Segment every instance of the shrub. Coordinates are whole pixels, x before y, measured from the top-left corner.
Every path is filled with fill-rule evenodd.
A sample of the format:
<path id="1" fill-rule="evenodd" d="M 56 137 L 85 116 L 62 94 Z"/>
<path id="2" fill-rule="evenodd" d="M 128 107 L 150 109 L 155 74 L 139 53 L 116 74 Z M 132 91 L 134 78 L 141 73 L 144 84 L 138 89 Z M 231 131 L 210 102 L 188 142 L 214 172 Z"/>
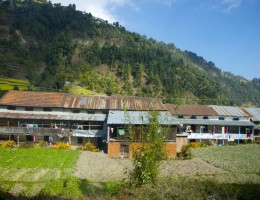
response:
<path id="1" fill-rule="evenodd" d="M 7 149 L 11 149 L 16 147 L 16 143 L 14 141 L 10 140 L 8 141 L 7 141 L 2 144 L 2 148 Z"/>
<path id="2" fill-rule="evenodd" d="M 143 140 L 141 140 L 141 146 L 134 151 L 133 158 L 133 170 L 130 171 L 129 176 L 129 185 L 133 187 L 139 187 L 149 183 L 154 183 L 157 179 L 159 172 L 159 168 L 161 161 L 165 158 L 164 139 L 166 134 L 168 130 L 166 127 L 162 127 L 158 121 L 159 113 L 155 112 L 156 113 L 150 113 L 149 119 L 149 123 L 146 127 L 141 133 L 143 136 Z M 131 124 L 129 127 L 130 134 L 132 130 Z"/>
<path id="3" fill-rule="evenodd" d="M 228 141 L 228 145 L 230 146 L 234 146 L 237 145 L 237 142 L 233 141 Z"/>
<path id="4" fill-rule="evenodd" d="M 196 148 L 207 147 L 208 145 L 202 143 L 202 144 L 199 142 L 192 142 L 186 145 L 183 145 L 181 149 L 181 152 L 178 152 L 177 155 L 177 159 L 181 159 L 182 160 L 187 159 L 191 159 L 192 157 L 191 150 L 190 152 L 191 148 Z"/>
<path id="5" fill-rule="evenodd" d="M 242 140 L 241 143 L 244 144 L 251 144 L 252 142 L 253 141 L 249 139 L 247 140 Z"/>
<path id="6" fill-rule="evenodd" d="M 99 150 L 95 145 L 89 142 L 88 142 L 84 144 L 83 149 L 84 150 L 94 152 L 98 152 Z"/>
<path id="7" fill-rule="evenodd" d="M 83 146 L 78 146 L 77 145 L 76 150 L 83 150 Z"/>
<path id="8" fill-rule="evenodd" d="M 190 148 L 198 148 L 202 147 L 202 144 L 199 142 L 191 142 L 189 145 Z"/>
<path id="9" fill-rule="evenodd" d="M 53 149 L 58 149 L 59 150 L 63 149 L 66 150 L 64 149 L 71 150 L 72 149 L 71 145 L 63 142 L 59 142 L 52 146 Z"/>
<path id="10" fill-rule="evenodd" d="M 45 141 L 39 141 L 39 142 L 34 144 L 34 147 L 37 148 L 43 147 L 47 147 L 47 142 Z"/>
<path id="11" fill-rule="evenodd" d="M 23 142 L 25 143 L 20 143 L 19 149 L 20 148 L 34 148 L 34 143 L 30 142 Z"/>

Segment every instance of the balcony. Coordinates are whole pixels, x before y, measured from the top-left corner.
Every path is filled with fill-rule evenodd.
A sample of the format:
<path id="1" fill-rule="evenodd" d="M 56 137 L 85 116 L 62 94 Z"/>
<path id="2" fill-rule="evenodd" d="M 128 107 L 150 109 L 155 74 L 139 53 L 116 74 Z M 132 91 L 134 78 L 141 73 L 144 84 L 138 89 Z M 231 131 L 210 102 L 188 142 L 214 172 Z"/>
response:
<path id="1" fill-rule="evenodd" d="M 44 136 L 45 135 L 56 134 L 60 134 L 62 130 L 62 132 L 65 136 L 68 135 L 69 131 L 69 129 L 62 129 L 44 128 L 35 128 L 17 127 L 0 127 L 0 134 L 5 135 L 40 135 Z"/>
<path id="2" fill-rule="evenodd" d="M 40 136 L 51 135 L 57 135 L 61 137 L 66 136 L 64 137 L 69 136 L 69 133 L 72 132 L 72 136 L 79 137 L 102 137 L 104 133 L 104 131 L 102 130 L 83 130 L 73 129 L 73 130 L 61 128 L 37 128 L 31 127 L 33 128 L 19 127 L 0 127 L 0 134 L 5 135 L 36 135 Z"/>
<path id="3" fill-rule="evenodd" d="M 250 134 L 249 138 L 247 134 L 236 134 L 232 133 L 228 134 L 222 134 L 218 133 L 214 134 L 210 133 L 191 133 L 187 135 L 188 137 L 186 138 L 191 139 L 222 139 L 230 141 L 239 140 L 253 139 L 253 135 L 251 134 Z"/>

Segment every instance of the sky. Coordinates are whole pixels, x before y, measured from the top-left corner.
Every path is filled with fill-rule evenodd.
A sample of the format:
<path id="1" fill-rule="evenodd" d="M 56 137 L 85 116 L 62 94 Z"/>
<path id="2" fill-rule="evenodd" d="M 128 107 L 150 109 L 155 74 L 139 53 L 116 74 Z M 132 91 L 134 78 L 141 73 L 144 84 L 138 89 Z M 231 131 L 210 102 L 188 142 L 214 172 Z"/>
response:
<path id="1" fill-rule="evenodd" d="M 75 4 L 77 9 L 91 14 L 96 17 L 106 20 L 111 23 L 116 22 L 123 26 L 129 31 L 138 33 L 145 36 L 167 44 L 172 42 L 178 49 L 191 51 L 202 57 L 208 61 L 212 61 L 219 68 L 223 71 L 231 72 L 236 75 L 242 76 L 250 80 L 254 78 L 260 78 L 260 0 L 52 0 L 51 3 L 60 3 L 63 5 Z"/>

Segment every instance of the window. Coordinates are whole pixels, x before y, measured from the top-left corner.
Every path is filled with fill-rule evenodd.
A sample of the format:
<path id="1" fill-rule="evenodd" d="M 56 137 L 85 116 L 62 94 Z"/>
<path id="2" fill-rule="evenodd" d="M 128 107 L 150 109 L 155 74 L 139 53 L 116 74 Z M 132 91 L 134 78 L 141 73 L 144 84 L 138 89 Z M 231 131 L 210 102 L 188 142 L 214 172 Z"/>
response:
<path id="1" fill-rule="evenodd" d="M 16 110 L 16 107 L 14 106 L 7 106 L 7 109 L 10 110 Z"/>
<path id="2" fill-rule="evenodd" d="M 77 140 L 78 144 L 83 144 L 83 137 L 78 137 Z"/>
<path id="3" fill-rule="evenodd" d="M 26 106 L 25 111 L 33 111 L 34 110 L 33 107 L 27 107 Z"/>
<path id="4" fill-rule="evenodd" d="M 225 117 L 219 117 L 219 120 L 225 120 Z"/>
<path id="5" fill-rule="evenodd" d="M 178 115 L 178 118 L 184 118 L 184 116 L 182 115 Z"/>
<path id="6" fill-rule="evenodd" d="M 239 118 L 238 117 L 234 117 L 233 120 L 235 121 L 239 121 Z"/>
<path id="7" fill-rule="evenodd" d="M 44 141 L 50 142 L 49 141 L 49 136 L 44 136 Z"/>
<path id="8" fill-rule="evenodd" d="M 43 108 L 43 111 L 46 112 L 51 112 L 53 110 L 50 108 Z"/>
<path id="9" fill-rule="evenodd" d="M 33 140 L 33 136 L 29 135 L 26 136 L 26 141 L 28 142 L 32 142 Z"/>
<path id="10" fill-rule="evenodd" d="M 203 119 L 209 119 L 209 117 L 208 116 L 204 116 Z"/>
<path id="11" fill-rule="evenodd" d="M 81 111 L 78 109 L 74 109 L 73 111 L 72 109 L 72 113 L 79 113 Z"/>
<path id="12" fill-rule="evenodd" d="M 195 115 L 191 115 L 191 119 L 196 119 L 196 116 Z"/>

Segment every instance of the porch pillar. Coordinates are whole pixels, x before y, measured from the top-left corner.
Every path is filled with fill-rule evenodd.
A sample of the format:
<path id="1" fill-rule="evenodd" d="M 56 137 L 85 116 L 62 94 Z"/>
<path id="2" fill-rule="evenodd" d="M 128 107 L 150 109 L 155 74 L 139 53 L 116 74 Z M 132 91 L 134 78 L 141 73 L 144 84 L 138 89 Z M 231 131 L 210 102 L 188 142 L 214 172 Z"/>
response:
<path id="1" fill-rule="evenodd" d="M 202 138 L 201 140 L 202 134 L 201 136 L 202 132 L 202 127 L 200 125 L 200 143 L 202 142 Z"/>
<path id="2" fill-rule="evenodd" d="M 239 126 L 238 132 L 239 136 L 240 136 L 241 131 L 241 127 Z M 240 144 L 240 139 L 238 139 L 238 144 Z M 239 137 L 239 138 L 240 138 L 240 137 Z"/>
<path id="3" fill-rule="evenodd" d="M 109 142 L 110 138 L 110 127 L 108 125 L 107 132 L 107 142 Z"/>
<path id="4" fill-rule="evenodd" d="M 252 141 L 253 141 L 254 135 L 254 127 L 252 127 L 251 140 Z"/>
<path id="5" fill-rule="evenodd" d="M 17 137 L 17 145 L 19 148 L 19 134 Z"/>

